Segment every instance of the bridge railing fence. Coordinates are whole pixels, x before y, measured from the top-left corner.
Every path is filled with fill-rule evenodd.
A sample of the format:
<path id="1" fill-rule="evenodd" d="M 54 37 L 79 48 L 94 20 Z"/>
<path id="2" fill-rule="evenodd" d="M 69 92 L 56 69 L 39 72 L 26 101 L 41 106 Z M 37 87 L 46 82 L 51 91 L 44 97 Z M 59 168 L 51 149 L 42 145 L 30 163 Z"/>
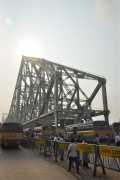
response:
<path id="1" fill-rule="evenodd" d="M 78 153 L 79 151 L 78 157 L 81 162 L 85 161 L 84 160 L 84 154 L 87 154 L 89 161 L 89 163 L 94 165 L 94 170 L 93 175 L 96 176 L 97 168 L 97 167 L 101 167 L 104 174 L 106 173 L 104 168 L 120 172 L 120 147 L 113 146 L 109 146 L 97 145 L 91 144 L 77 143 Z M 70 142 L 57 142 L 52 140 L 40 139 L 28 138 L 30 139 L 23 139 L 22 145 L 26 148 L 30 148 L 34 151 L 36 148 L 38 152 L 39 150 L 39 154 L 44 154 L 44 156 L 53 156 L 57 158 L 67 158 L 68 148 Z"/>

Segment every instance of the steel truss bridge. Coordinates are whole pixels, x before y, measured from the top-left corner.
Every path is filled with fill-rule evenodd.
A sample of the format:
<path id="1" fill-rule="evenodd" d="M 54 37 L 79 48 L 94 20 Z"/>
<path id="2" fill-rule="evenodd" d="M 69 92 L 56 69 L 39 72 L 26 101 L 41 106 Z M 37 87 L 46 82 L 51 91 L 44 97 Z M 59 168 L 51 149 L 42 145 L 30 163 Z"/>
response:
<path id="1" fill-rule="evenodd" d="M 22 59 L 17 80 L 15 88 L 11 105 L 8 116 L 5 121 L 19 122 L 23 124 L 25 128 L 34 126 L 39 123 L 42 124 L 55 124 L 56 128 L 58 127 L 58 124 L 60 124 L 60 127 L 64 127 L 64 125 L 76 123 L 81 122 L 85 122 L 92 121 L 94 117 L 103 115 L 105 121 L 108 121 L 109 112 L 108 107 L 107 101 L 106 84 L 106 78 L 99 76 L 69 67 L 49 61 L 44 59 L 24 56 L 22 56 Z M 92 109 L 92 103 L 94 99 L 98 93 L 101 88 L 102 94 L 101 100 L 102 99 L 103 106 L 102 110 Z M 85 81 L 85 85 L 89 81 L 94 81 L 96 84 L 90 96 L 87 95 L 83 90 L 81 86 L 81 81 Z"/>

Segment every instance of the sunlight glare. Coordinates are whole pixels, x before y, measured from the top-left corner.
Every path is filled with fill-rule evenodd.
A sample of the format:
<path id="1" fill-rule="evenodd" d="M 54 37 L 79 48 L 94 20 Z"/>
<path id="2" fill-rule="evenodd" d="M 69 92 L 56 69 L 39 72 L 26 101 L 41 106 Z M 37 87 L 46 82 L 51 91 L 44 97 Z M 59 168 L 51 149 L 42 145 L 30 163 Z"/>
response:
<path id="1" fill-rule="evenodd" d="M 36 57 L 40 57 L 41 55 L 41 48 L 37 41 L 36 41 L 33 39 L 25 39 L 21 40 L 18 46 L 18 52 L 20 56 L 25 55 L 25 56 Z"/>

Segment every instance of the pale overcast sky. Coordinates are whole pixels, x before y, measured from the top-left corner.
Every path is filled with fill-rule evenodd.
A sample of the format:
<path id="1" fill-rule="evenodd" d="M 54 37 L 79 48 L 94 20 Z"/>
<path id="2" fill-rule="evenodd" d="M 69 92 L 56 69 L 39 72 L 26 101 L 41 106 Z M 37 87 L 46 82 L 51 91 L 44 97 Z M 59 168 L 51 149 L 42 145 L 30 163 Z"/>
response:
<path id="1" fill-rule="evenodd" d="M 120 7 L 119 0 L 0 0 L 0 86 L 0 122 L 2 119 L 2 113 L 8 113 L 10 107 L 22 57 L 22 53 L 24 55 L 43 58 L 51 61 L 76 68 L 106 77 L 107 81 L 106 85 L 108 102 L 108 107 L 111 113 L 109 117 L 110 123 L 119 120 L 120 114 L 120 62 L 120 52 L 119 48 L 120 39 L 119 35 L 120 31 L 120 14 L 119 16 Z M 95 106 L 99 108 L 99 101 Z"/>

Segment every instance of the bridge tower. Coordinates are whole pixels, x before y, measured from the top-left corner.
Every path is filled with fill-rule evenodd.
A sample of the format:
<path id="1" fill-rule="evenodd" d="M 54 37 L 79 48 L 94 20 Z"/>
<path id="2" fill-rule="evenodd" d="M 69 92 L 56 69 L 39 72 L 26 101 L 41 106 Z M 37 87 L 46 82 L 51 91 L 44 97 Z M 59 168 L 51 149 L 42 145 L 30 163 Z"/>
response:
<path id="1" fill-rule="evenodd" d="M 85 122 L 92 121 L 94 117 L 103 115 L 105 121 L 109 122 L 108 118 L 109 114 L 107 99 L 106 86 L 106 78 L 99 76 L 79 70 L 59 64 L 49 61 L 44 59 L 24 56 L 22 56 L 22 59 L 15 88 L 11 105 L 8 117 L 6 121 L 14 121 L 22 123 L 25 127 L 34 126 L 38 123 L 46 124 L 47 123 L 51 124 L 55 124 L 57 129 L 59 123 L 62 128 L 64 125 L 71 124 L 81 122 Z M 101 88 L 102 97 L 101 98 L 103 106 L 101 110 L 92 108 L 92 103 L 99 92 Z M 85 88 L 88 81 L 95 82 L 96 85 L 89 96 L 84 91 L 81 85 L 85 81 Z M 87 91 L 90 90 L 88 86 Z"/>

